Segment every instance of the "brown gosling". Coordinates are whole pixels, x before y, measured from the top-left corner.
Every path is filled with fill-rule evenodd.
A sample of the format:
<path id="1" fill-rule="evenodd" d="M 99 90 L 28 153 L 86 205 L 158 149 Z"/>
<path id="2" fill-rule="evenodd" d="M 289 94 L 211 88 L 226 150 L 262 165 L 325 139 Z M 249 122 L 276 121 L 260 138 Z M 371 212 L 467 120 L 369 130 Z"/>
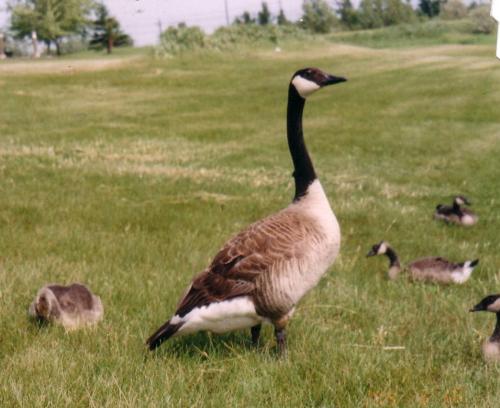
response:
<path id="1" fill-rule="evenodd" d="M 441 257 L 426 257 L 410 262 L 404 269 L 413 281 L 424 281 L 447 284 L 454 283 L 461 284 L 466 282 L 469 278 L 475 266 L 479 263 L 479 259 L 468 261 L 461 263 L 453 263 Z M 373 245 L 367 256 L 368 257 L 379 255 L 386 255 L 389 259 L 389 266 L 388 275 L 389 279 L 394 280 L 399 276 L 403 269 L 400 263 L 399 258 L 394 249 L 385 241 L 381 241 L 380 243 Z"/>
<path id="2" fill-rule="evenodd" d="M 464 207 L 464 205 L 470 206 L 471 202 L 465 197 L 460 195 L 454 198 L 452 206 L 447 206 L 441 204 L 437 205 L 434 215 L 435 220 L 442 220 L 446 222 L 464 226 L 471 226 L 476 224 L 478 220 L 478 216 L 470 210 Z"/>
<path id="3" fill-rule="evenodd" d="M 487 296 L 471 309 L 470 312 L 488 311 L 496 314 L 496 324 L 492 335 L 482 344 L 482 351 L 485 361 L 490 362 L 500 362 L 500 294 L 496 294 Z"/>
<path id="4" fill-rule="evenodd" d="M 50 284 L 45 286 L 38 291 L 35 299 L 29 307 L 29 315 L 39 320 L 60 324 L 67 330 L 73 330 L 88 325 L 94 324 L 101 320 L 103 316 L 103 306 L 100 298 L 96 296 L 85 286 L 81 284 L 75 283 L 68 286 L 63 286 L 55 284 Z"/>

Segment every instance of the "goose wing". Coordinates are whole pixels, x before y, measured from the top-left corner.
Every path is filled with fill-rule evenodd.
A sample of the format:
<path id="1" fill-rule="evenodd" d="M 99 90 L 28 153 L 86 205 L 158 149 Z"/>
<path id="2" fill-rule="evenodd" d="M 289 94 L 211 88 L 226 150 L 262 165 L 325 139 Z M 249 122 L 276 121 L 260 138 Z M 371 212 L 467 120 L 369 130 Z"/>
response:
<path id="1" fill-rule="evenodd" d="M 451 262 L 444 258 L 440 257 L 428 257 L 430 258 L 425 258 L 417 260 L 409 264 L 411 269 L 426 270 L 431 270 L 441 272 L 451 271 L 460 266 L 455 263 Z"/>
<path id="2" fill-rule="evenodd" d="M 438 208 L 436 208 L 435 214 L 438 215 L 445 216 L 449 216 L 456 215 L 455 209 L 451 206 L 450 206 L 443 205 Z"/>
<path id="3" fill-rule="evenodd" d="M 301 250 L 306 244 L 306 238 L 314 229 L 314 225 L 306 220 L 302 214 L 286 210 L 251 225 L 227 242 L 221 250 L 217 253 L 209 267 L 204 271 L 195 277 L 177 306 L 176 316 L 182 317 L 196 307 L 202 307 L 214 302 L 219 302 L 240 296 L 252 295 L 256 287 L 256 281 L 259 276 L 269 273 L 278 265 L 300 255 Z"/>

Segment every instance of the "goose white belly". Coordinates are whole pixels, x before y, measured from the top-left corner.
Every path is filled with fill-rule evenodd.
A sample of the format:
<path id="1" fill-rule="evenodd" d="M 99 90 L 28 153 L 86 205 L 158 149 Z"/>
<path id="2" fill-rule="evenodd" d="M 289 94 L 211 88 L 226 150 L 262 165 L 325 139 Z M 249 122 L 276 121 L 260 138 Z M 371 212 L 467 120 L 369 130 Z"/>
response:
<path id="1" fill-rule="evenodd" d="M 489 362 L 499 362 L 500 360 L 500 343 L 488 340 L 483 344 L 482 349 L 483 355 L 485 360 Z"/>
<path id="2" fill-rule="evenodd" d="M 170 320 L 171 324 L 175 324 L 184 323 L 181 328 L 177 331 L 176 335 L 181 335 L 193 333 L 199 331 L 211 331 L 217 333 L 222 333 L 230 331 L 248 328 L 261 323 L 264 319 L 257 315 L 254 304 L 248 296 L 244 296 L 220 302 L 214 303 L 201 307 L 197 307 L 181 318 L 177 315 Z"/>
<path id="3" fill-rule="evenodd" d="M 464 214 L 460 219 L 460 221 L 463 225 L 470 226 L 475 224 L 476 220 L 472 215 L 468 214 Z"/>

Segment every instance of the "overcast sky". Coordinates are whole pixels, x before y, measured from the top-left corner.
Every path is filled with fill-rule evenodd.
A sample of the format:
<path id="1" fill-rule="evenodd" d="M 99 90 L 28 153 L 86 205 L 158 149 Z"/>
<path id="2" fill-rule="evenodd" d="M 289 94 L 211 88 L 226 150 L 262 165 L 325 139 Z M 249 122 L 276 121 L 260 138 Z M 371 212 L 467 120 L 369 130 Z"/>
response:
<path id="1" fill-rule="evenodd" d="M 112 15 L 119 20 L 124 30 L 133 37 L 136 45 L 149 45 L 157 42 L 160 25 L 164 29 L 169 25 L 175 25 L 180 22 L 185 22 L 189 25 L 197 25 L 203 28 L 206 32 L 210 32 L 219 26 L 226 24 L 226 18 L 225 3 L 227 2 L 229 18 L 230 23 L 245 11 L 256 13 L 260 10 L 262 0 L 104 0 Z M 301 14 L 302 0 L 266 0 L 272 14 L 277 14 L 281 5 L 287 17 L 292 20 L 298 19 Z M 5 11 L 7 0 L 0 0 L 0 28 L 8 26 L 8 16 Z"/>
<path id="2" fill-rule="evenodd" d="M 127 33 L 131 34 L 137 45 L 154 44 L 157 40 L 160 27 L 160 22 L 163 29 L 170 25 L 175 25 L 180 22 L 184 22 L 190 25 L 197 25 L 209 32 L 226 23 L 225 3 L 227 2 L 229 19 L 230 23 L 245 11 L 256 13 L 261 7 L 262 0 L 105 0 L 105 4 L 109 7 L 111 13 L 117 17 Z M 301 14 L 302 0 L 281 0 L 281 5 L 289 19 L 298 19 Z M 272 14 L 278 14 L 280 6 L 280 0 L 266 0 Z"/>

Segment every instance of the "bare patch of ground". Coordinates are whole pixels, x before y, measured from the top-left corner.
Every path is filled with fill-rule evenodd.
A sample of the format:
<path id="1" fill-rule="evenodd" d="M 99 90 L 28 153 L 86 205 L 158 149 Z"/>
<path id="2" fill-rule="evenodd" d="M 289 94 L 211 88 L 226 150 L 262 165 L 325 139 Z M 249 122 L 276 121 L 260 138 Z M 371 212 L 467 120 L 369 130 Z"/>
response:
<path id="1" fill-rule="evenodd" d="M 113 58 L 108 59 L 100 58 L 96 59 L 66 60 L 28 60 L 0 63 L 0 73 L 5 74 L 21 75 L 32 74 L 65 74 L 70 75 L 76 73 L 98 71 L 118 68 L 137 61 L 142 57 L 136 56 L 130 56 L 128 57 Z"/>

